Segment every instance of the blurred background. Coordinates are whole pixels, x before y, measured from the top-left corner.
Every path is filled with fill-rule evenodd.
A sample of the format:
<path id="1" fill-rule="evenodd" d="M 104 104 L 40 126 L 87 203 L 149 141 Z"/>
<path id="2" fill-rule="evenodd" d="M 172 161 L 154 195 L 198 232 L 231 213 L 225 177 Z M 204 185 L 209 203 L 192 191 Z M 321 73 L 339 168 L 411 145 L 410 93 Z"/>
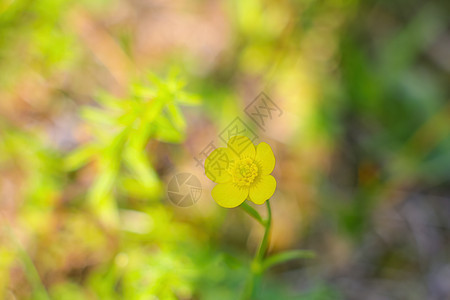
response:
<path id="1" fill-rule="evenodd" d="M 99 0 L 0 0 L 0 299 L 238 299 L 248 276 L 248 265 L 262 236 L 262 228 L 241 210 L 220 208 L 210 196 L 212 186 L 198 161 L 209 144 L 224 146 L 221 135 L 237 117 L 255 134 L 256 142 L 264 141 L 272 145 L 277 161 L 274 173 L 279 186 L 272 199 L 273 221 L 270 255 L 289 249 L 308 249 L 317 252 L 317 258 L 286 263 L 272 269 L 265 275 L 259 299 L 450 299 L 450 1 L 267 0 L 221 1 Z M 203 190 L 197 204 L 180 208 L 168 200 L 166 188 L 174 173 L 189 172 L 199 177 Z M 262 124 L 248 112 L 262 91 L 279 108 Z"/>

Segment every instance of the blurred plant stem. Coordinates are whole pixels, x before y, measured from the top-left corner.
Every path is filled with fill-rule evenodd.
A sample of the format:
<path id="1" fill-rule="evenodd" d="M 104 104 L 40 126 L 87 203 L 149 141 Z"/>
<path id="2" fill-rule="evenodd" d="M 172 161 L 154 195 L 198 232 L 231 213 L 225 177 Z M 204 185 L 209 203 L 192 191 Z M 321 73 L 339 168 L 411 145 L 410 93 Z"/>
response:
<path id="1" fill-rule="evenodd" d="M 242 206 L 245 211 L 263 225 L 265 229 L 263 238 L 257 253 L 256 254 L 251 265 L 251 276 L 247 284 L 243 295 L 243 299 L 255 299 L 255 294 L 260 284 L 262 274 L 264 271 L 263 265 L 264 261 L 264 257 L 267 251 L 269 243 L 269 237 L 270 229 L 272 221 L 272 216 L 270 204 L 269 200 L 266 201 L 267 213 L 267 219 L 263 220 L 257 211 L 252 208 L 244 202 Z"/>
<path id="2" fill-rule="evenodd" d="M 12 241 L 21 263 L 23 266 L 25 275 L 33 289 L 34 293 L 31 299 L 42 300 L 49 300 L 51 299 L 47 292 L 45 287 L 42 282 L 38 272 L 31 258 L 25 249 L 20 242 L 16 237 L 7 220 L 3 216 L 5 226 L 4 228 L 8 237 Z"/>
<path id="3" fill-rule="evenodd" d="M 262 276 L 267 269 L 275 265 L 280 264 L 293 259 L 309 258 L 313 258 L 317 255 L 312 251 L 306 250 L 296 250 L 288 251 L 276 254 L 265 259 L 269 244 L 269 237 L 272 221 L 272 215 L 270 201 L 266 200 L 267 214 L 267 218 L 265 221 L 257 211 L 245 202 L 241 206 L 246 212 L 262 225 L 265 227 L 264 235 L 257 253 L 256 253 L 251 265 L 251 272 L 250 277 L 245 287 L 242 299 L 246 300 L 251 299 L 258 299 L 257 292 L 259 289 Z"/>

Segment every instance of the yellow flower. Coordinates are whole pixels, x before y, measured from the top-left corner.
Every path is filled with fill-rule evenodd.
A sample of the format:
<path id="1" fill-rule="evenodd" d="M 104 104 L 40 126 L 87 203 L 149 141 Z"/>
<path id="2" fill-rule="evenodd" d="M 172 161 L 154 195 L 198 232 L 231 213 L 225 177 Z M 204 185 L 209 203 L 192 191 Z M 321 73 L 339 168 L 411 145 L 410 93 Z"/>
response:
<path id="1" fill-rule="evenodd" d="M 215 201 L 221 206 L 228 208 L 236 207 L 243 203 L 247 198 L 257 204 L 262 204 L 274 194 L 276 187 L 276 181 L 274 177 L 269 174 L 274 170 L 275 162 L 275 158 L 271 148 L 268 144 L 263 142 L 258 144 L 256 149 L 250 139 L 244 136 L 234 136 L 228 141 L 227 148 L 217 148 L 209 155 L 205 162 L 205 172 L 207 177 L 218 184 L 214 187 L 211 193 Z"/>

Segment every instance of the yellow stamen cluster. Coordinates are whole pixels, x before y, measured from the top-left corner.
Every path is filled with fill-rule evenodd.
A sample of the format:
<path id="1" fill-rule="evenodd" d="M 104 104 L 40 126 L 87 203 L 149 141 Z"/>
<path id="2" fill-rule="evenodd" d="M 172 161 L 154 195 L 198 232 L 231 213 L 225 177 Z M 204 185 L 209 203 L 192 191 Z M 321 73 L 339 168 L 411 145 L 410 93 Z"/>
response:
<path id="1" fill-rule="evenodd" d="M 248 186 L 253 183 L 255 179 L 258 175 L 258 168 L 256 163 L 252 159 L 248 158 L 242 158 L 232 163 L 231 163 L 228 171 L 232 175 L 232 179 L 233 183 L 240 187 Z"/>

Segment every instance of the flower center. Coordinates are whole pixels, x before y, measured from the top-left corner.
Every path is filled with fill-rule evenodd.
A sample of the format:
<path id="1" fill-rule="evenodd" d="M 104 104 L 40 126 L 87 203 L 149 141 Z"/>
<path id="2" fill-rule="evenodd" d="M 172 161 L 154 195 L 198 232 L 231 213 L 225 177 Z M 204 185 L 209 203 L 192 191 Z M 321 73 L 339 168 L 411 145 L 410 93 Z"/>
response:
<path id="1" fill-rule="evenodd" d="M 232 175 L 233 181 L 236 185 L 240 187 L 244 187 L 248 186 L 253 183 L 255 179 L 258 175 L 258 168 L 256 164 L 252 159 L 248 158 L 243 158 L 236 161 L 230 165 L 229 172 Z"/>

